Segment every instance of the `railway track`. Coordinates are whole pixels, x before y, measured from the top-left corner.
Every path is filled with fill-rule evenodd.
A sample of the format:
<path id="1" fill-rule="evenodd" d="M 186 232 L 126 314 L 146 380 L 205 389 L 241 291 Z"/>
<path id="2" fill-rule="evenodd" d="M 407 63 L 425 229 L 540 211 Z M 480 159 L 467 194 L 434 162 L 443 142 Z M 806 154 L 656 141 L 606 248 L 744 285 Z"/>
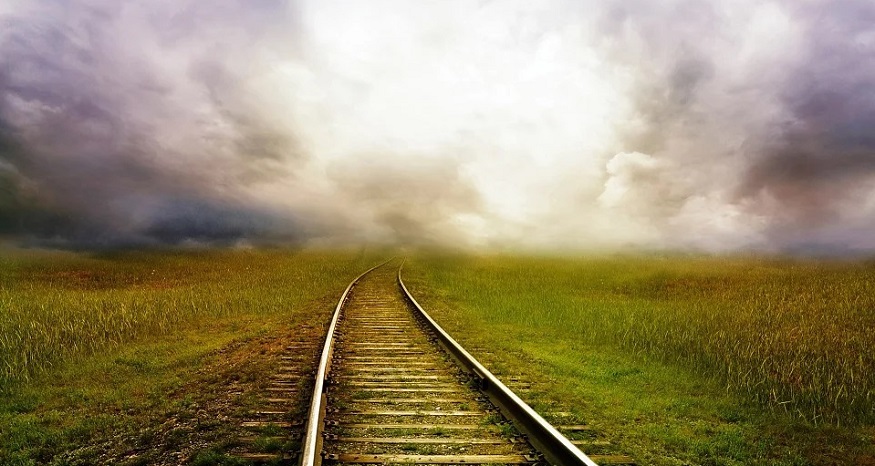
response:
<path id="1" fill-rule="evenodd" d="M 387 263 L 367 271 L 351 283 L 340 299 L 330 324 L 312 385 L 313 391 L 300 459 L 300 465 L 409 463 L 416 464 L 560 464 L 566 465 L 634 464 L 629 457 L 606 455 L 587 457 L 555 428 L 544 420 L 462 348 L 427 315 L 404 287 L 399 271 Z M 574 430 L 582 426 L 566 426 Z"/>

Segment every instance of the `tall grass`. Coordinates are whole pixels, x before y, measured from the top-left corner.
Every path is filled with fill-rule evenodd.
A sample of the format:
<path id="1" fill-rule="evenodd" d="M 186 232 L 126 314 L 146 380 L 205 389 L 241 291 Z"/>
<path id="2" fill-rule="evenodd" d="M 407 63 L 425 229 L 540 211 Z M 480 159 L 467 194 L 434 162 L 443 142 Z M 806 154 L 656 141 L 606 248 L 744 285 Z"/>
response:
<path id="1" fill-rule="evenodd" d="M 199 321 L 235 315 L 261 315 L 287 313 L 304 302 L 336 291 L 372 258 L 360 254 L 281 251 L 264 252 L 252 251 L 145 252 L 90 256 L 65 253 L 18 252 L 5 254 L 0 260 L 0 388 L 32 376 L 74 356 L 91 353 L 130 341 L 173 331 L 183 325 L 196 325 Z"/>
<path id="2" fill-rule="evenodd" d="M 827 262 L 746 258 L 661 257 L 578 259 L 574 260 L 501 257 L 420 257 L 409 268 L 417 286 L 432 287 L 446 300 L 463 311 L 478 316 L 486 326 L 527 328 L 531 338 L 558 338 L 576 344 L 610 345 L 650 358 L 681 365 L 706 376 L 718 378 L 730 390 L 814 422 L 842 423 L 875 420 L 875 263 Z"/>

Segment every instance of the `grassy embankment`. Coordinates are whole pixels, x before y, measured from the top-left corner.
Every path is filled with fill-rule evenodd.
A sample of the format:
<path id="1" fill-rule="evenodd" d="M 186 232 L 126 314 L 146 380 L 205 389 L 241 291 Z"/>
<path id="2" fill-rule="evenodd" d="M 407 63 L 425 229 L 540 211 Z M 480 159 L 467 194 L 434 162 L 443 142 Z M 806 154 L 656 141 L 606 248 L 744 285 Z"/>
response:
<path id="1" fill-rule="evenodd" d="M 746 258 L 664 257 L 566 259 L 442 256 L 423 256 L 408 263 L 406 277 L 419 301 L 464 344 L 493 351 L 497 373 L 522 374 L 529 380 L 546 379 L 526 396 L 539 409 L 570 411 L 643 464 L 788 465 L 815 464 L 875 464 L 875 264 Z"/>
<path id="2" fill-rule="evenodd" d="M 134 444 L 150 445 L 151 436 L 166 435 L 153 428 L 170 416 L 193 410 L 228 383 L 216 374 L 237 378 L 249 351 L 267 351 L 274 337 L 289 333 L 297 323 L 327 319 L 336 298 L 350 279 L 377 259 L 373 254 L 281 251 L 147 252 L 94 255 L 19 251 L 3 253 L 0 265 L 0 464 L 69 464 L 71 457 L 86 462 L 104 462 L 106 451 L 81 452 L 100 444 L 118 444 L 125 435 L 134 437 Z M 169 433 L 169 437 L 184 437 L 182 428 Z M 226 367 L 228 358 L 239 366 Z M 180 445 L 163 445 L 172 450 Z"/>

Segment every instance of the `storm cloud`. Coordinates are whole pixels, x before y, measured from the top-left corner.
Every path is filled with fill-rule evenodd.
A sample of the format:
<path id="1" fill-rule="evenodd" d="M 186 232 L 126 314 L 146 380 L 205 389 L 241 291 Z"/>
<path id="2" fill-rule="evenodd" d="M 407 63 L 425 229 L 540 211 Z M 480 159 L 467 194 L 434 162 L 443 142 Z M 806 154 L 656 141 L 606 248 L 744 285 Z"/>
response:
<path id="1" fill-rule="evenodd" d="M 240 0 L 217 3 L 204 1 L 14 0 L 0 5 L 0 234 L 24 243 L 68 247 L 235 242 L 417 244 L 536 249 L 671 248 L 723 251 L 743 250 L 860 252 L 875 249 L 875 28 L 875 5 L 867 1 L 702 1 L 398 2 Z"/>

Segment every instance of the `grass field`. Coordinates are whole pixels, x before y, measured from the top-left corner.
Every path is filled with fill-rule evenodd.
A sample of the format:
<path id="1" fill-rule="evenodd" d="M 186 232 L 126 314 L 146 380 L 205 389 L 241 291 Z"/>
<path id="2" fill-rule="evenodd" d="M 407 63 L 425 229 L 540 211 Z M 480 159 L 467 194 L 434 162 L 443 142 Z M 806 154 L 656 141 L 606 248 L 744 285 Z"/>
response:
<path id="1" fill-rule="evenodd" d="M 106 463 L 89 450 L 101 445 L 147 443 L 143 427 L 155 427 L 170 417 L 191 417 L 229 383 L 252 369 L 241 366 L 227 369 L 227 350 L 277 338 L 292 331 L 295 323 L 328 319 L 335 300 L 351 278 L 379 259 L 377 255 L 358 252 L 275 251 L 217 251 L 137 252 L 102 254 L 79 254 L 56 252 L 12 251 L 0 256 L 0 363 L 0 464 L 77 464 Z M 70 451 L 87 459 L 77 463 L 70 460 Z M 122 442 L 120 435 L 133 436 L 134 440 Z M 221 372 L 229 379 L 217 380 Z"/>
<path id="2" fill-rule="evenodd" d="M 524 397 L 541 412 L 566 412 L 643 465 L 875 465 L 875 351 L 875 263 L 770 259 L 654 256 L 562 259 L 553 258 L 419 254 L 407 263 L 405 277 L 418 300 L 473 353 L 490 352 L 493 370 L 535 383 Z M 275 251 L 166 251 L 89 254 L 13 250 L 0 259 L 0 464 L 176 464 L 190 459 L 197 464 L 223 464 L 224 416 L 235 415 L 229 387 L 270 374 L 269 356 L 303 323 L 326 322 L 338 296 L 350 279 L 383 257 L 375 252 Z"/>
<path id="3" fill-rule="evenodd" d="M 576 259 L 423 255 L 408 263 L 407 274 L 414 293 L 465 344 L 501 355 L 496 363 L 501 370 L 554 381 L 534 398 L 535 404 L 563 406 L 595 424 L 645 464 L 874 464 L 875 400 L 875 264 L 863 262 L 825 262 L 775 259 L 649 256 Z"/>

